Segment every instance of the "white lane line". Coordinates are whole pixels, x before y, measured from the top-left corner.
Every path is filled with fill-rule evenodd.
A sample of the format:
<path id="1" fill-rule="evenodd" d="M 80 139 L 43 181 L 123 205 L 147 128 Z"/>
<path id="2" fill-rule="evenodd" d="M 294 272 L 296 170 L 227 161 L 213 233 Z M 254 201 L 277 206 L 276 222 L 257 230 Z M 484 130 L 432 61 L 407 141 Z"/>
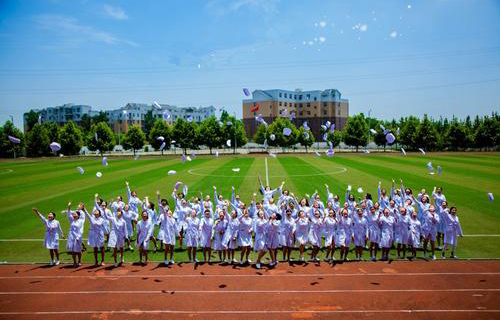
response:
<path id="1" fill-rule="evenodd" d="M 97 310 L 91 311 L 87 310 L 75 311 L 37 311 L 31 312 L 27 311 L 13 312 L 0 312 L 0 315 L 48 315 L 71 314 L 292 314 L 296 313 L 317 314 L 353 314 L 376 313 L 500 313 L 500 309 L 414 309 L 382 310 L 375 309 L 373 310 L 302 310 L 297 310 L 212 310 L 139 310 Z"/>
<path id="2" fill-rule="evenodd" d="M 127 275 L 96 275 L 37 275 L 15 276 L 0 276 L 0 279 L 55 279 L 78 278 L 90 279 L 103 278 L 142 278 L 146 277 L 157 278 L 201 278 L 205 277 L 240 278 L 252 277 L 250 278 L 267 277 L 354 277 L 381 276 L 390 277 L 394 276 L 398 277 L 405 276 L 463 276 L 468 275 L 499 276 L 500 272 L 480 272 L 476 273 L 468 272 L 440 272 L 436 273 L 357 273 L 335 274 L 324 274 L 320 273 L 310 274 L 265 274 L 261 275 L 255 274 L 203 274 L 176 274 L 161 274 L 157 275 L 151 274 Z"/>
<path id="3" fill-rule="evenodd" d="M 267 157 L 263 159 L 265 159 L 265 165 L 266 181 L 266 185 L 269 186 L 269 181 L 268 166 Z"/>
<path id="4" fill-rule="evenodd" d="M 360 289 L 318 290 L 178 290 L 174 289 L 152 290 L 119 290 L 87 291 L 56 291 L 52 292 L 48 291 L 39 291 L 41 292 L 32 291 L 0 292 L 0 295 L 54 295 L 77 294 L 155 294 L 175 292 L 177 294 L 260 294 L 293 293 L 309 293 L 320 294 L 343 293 L 388 293 L 429 292 L 500 292 L 500 289 L 483 289 L 480 288 L 476 289 L 377 289 Z"/>

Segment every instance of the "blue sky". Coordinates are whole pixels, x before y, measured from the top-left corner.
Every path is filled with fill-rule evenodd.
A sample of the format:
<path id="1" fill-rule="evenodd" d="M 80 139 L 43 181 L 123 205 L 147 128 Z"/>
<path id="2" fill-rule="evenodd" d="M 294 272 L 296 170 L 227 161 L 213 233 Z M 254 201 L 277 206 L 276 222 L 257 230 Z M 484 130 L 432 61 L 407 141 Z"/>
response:
<path id="1" fill-rule="evenodd" d="M 0 123 L 4 123 L 11 114 L 19 127 L 22 123 L 22 114 L 30 109 L 70 103 L 91 105 L 98 109 L 113 109 L 131 102 L 151 103 L 155 101 L 183 106 L 215 105 L 241 115 L 242 88 L 257 89 L 339 89 L 350 102 L 350 114 L 371 111 L 373 116 L 386 119 L 411 115 L 451 116 L 482 115 L 500 110 L 500 0 L 325 1 L 271 0 L 145 1 L 66 1 L 62 0 L 18 1 L 2 0 L 0 4 Z"/>

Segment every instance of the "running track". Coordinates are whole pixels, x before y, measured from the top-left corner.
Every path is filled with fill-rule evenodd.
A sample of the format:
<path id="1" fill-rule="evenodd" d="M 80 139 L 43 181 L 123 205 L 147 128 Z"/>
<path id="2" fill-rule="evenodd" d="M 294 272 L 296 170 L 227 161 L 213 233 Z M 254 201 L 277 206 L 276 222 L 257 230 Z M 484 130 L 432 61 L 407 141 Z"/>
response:
<path id="1" fill-rule="evenodd" d="M 468 319 L 500 319 L 500 262 L 490 261 L 471 262 L 467 261 L 418 261 L 385 263 L 359 262 L 330 265 L 325 263 L 297 265 L 280 264 L 274 269 L 265 269 L 258 270 L 248 267 L 182 264 L 170 267 L 154 264 L 143 267 L 131 265 L 119 268 L 82 266 L 76 270 L 67 266 L 13 265 L 0 266 L 0 319 L 162 319 L 166 318 L 185 319 L 283 318 L 302 319 Z"/>

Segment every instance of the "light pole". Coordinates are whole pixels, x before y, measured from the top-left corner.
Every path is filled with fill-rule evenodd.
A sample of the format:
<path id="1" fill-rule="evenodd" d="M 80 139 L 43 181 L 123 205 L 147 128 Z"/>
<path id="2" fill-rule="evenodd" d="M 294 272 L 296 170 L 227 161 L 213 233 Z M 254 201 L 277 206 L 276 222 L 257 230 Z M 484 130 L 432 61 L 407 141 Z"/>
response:
<path id="1" fill-rule="evenodd" d="M 365 150 L 367 150 L 367 147 L 370 141 L 370 129 L 371 119 L 370 117 L 372 109 L 369 109 L 368 114 L 368 142 L 366 148 L 365 146 Z"/>

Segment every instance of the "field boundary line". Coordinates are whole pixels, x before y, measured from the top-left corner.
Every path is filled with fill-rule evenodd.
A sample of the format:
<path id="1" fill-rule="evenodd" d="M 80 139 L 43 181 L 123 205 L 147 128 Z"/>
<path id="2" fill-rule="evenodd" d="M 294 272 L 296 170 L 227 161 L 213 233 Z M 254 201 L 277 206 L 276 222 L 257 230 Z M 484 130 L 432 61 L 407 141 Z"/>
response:
<path id="1" fill-rule="evenodd" d="M 250 294 L 254 293 L 263 294 L 290 293 L 312 293 L 316 294 L 341 293 L 394 293 L 417 292 L 500 292 L 500 289 L 489 289 L 479 288 L 477 289 L 377 289 L 361 289 L 315 290 L 177 290 L 173 289 L 151 290 L 113 290 L 91 291 L 42 291 L 38 292 L 34 291 L 26 291 L 0 292 L 0 295 L 54 295 L 77 294 L 159 294 L 167 292 L 174 292 L 178 294 Z"/>
<path id="2" fill-rule="evenodd" d="M 70 314 L 159 314 L 243 314 L 292 314 L 296 313 L 319 314 L 347 314 L 351 313 L 355 314 L 372 313 L 500 313 L 500 309 L 414 309 L 408 309 L 386 310 L 375 309 L 371 310 L 303 310 L 297 309 L 299 310 L 96 310 L 92 311 L 88 310 L 76 311 L 34 311 L 4 312 L 0 312 L 0 315 L 47 315 Z"/>
<path id="3" fill-rule="evenodd" d="M 407 276 L 453 276 L 476 275 L 487 275 L 500 276 L 500 272 L 443 272 L 431 273 L 426 272 L 422 273 L 355 273 L 337 274 L 331 273 L 291 274 L 270 274 L 266 275 L 250 274 L 185 274 L 156 274 L 120 275 L 47 275 L 37 275 L 15 276 L 0 276 L 0 279 L 51 279 L 80 278 L 141 278 L 145 277 L 158 278 L 210 278 L 217 277 L 228 278 L 249 277 L 253 278 L 280 277 L 353 277 L 381 276 L 388 277 L 394 276 L 398 277 Z"/>

